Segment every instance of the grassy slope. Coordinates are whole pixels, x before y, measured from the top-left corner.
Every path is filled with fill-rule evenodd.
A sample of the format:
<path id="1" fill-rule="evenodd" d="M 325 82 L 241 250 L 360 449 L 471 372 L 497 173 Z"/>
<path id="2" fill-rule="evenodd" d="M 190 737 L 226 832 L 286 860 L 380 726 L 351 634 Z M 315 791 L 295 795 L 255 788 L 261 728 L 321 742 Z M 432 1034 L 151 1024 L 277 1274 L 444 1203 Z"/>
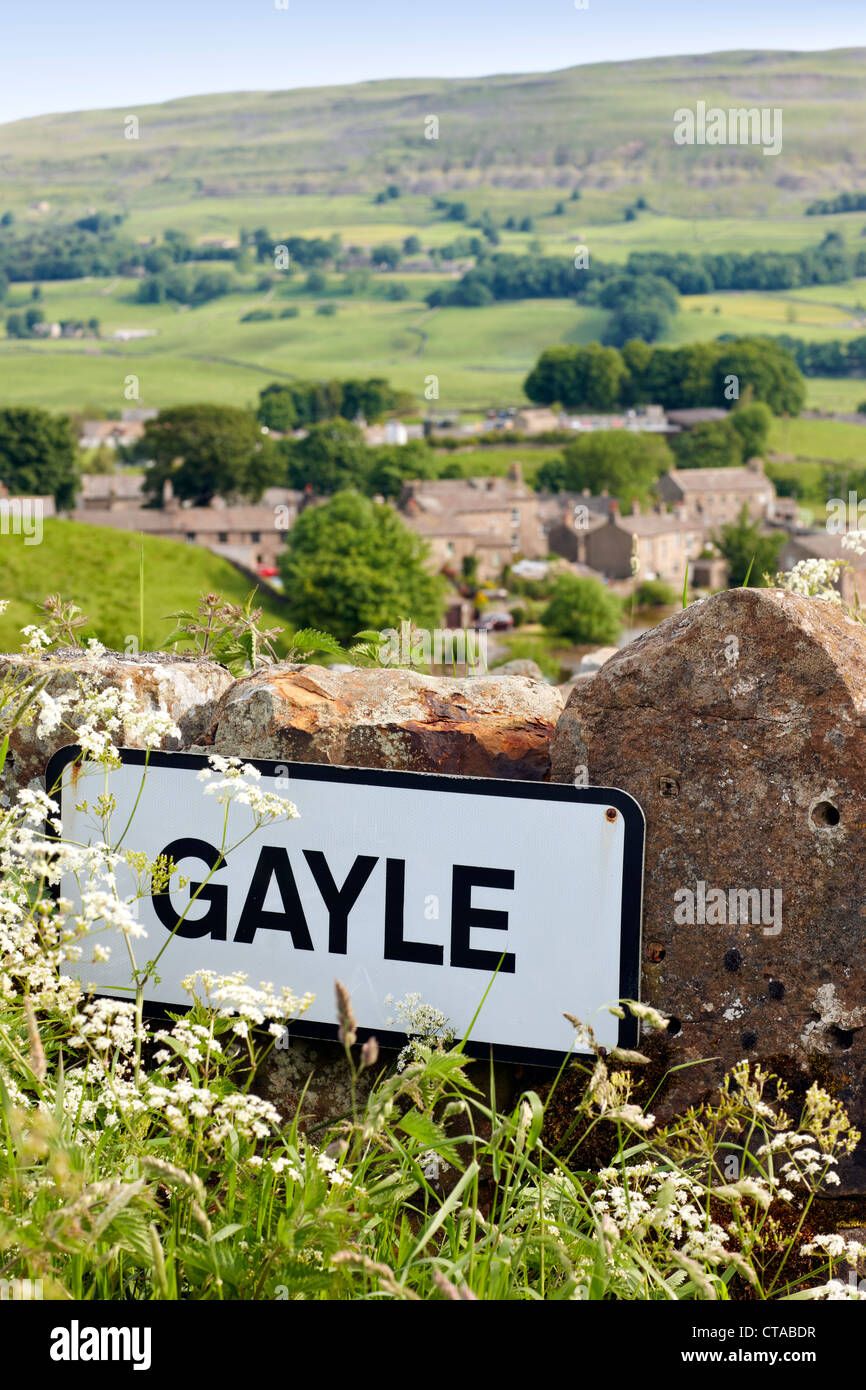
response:
<path id="1" fill-rule="evenodd" d="M 766 212 L 812 190 L 850 186 L 866 173 L 866 109 L 861 100 L 864 50 L 847 49 L 822 53 L 738 52 L 573 67 L 549 74 L 500 75 L 481 79 L 403 79 L 332 88 L 195 97 L 139 108 L 140 140 L 123 139 L 124 110 L 58 114 L 9 124 L 3 130 L 5 196 L 18 207 L 35 198 L 85 203 L 93 201 L 147 205 L 172 195 L 177 203 L 196 196 L 360 192 L 378 187 L 394 176 L 423 192 L 484 182 L 499 188 L 504 199 L 515 187 L 569 186 L 575 181 L 603 190 L 640 183 L 670 210 L 688 215 L 698 202 L 704 211 Z M 672 141 L 673 112 L 700 99 L 711 105 L 781 107 L 784 111 L 784 154 L 770 161 L 756 148 L 678 147 Z M 424 140 L 424 117 L 431 112 L 441 117 L 440 139 Z"/>
<path id="2" fill-rule="evenodd" d="M 76 522 L 46 520 L 42 546 L 25 546 L 21 536 L 0 536 L 0 596 L 12 599 L 8 609 L 0 618 L 0 650 L 17 650 L 22 642 L 19 633 L 23 625 L 41 621 L 38 606 L 49 594 L 59 592 L 65 600 L 74 600 L 94 622 L 84 631 L 115 649 L 124 650 L 129 636 L 137 636 L 139 623 L 139 536 Z M 201 548 L 159 538 L 144 537 L 144 647 L 157 649 L 174 626 L 165 616 L 181 609 L 194 609 L 202 592 L 217 592 L 233 602 L 244 602 L 252 587 L 231 564 Z M 264 625 L 289 627 L 283 608 L 271 600 L 265 606 Z"/>

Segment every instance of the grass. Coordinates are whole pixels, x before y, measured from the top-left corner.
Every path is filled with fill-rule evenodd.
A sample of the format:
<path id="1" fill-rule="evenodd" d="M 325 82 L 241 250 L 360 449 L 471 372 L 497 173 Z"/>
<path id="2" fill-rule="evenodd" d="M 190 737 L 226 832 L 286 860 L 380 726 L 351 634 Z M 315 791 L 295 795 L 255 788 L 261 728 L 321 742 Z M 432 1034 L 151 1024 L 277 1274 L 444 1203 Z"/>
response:
<path id="1" fill-rule="evenodd" d="M 45 520 L 42 546 L 24 546 L 23 536 L 0 536 L 1 597 L 10 599 L 9 607 L 0 617 L 0 650 L 17 651 L 21 640 L 19 630 L 27 624 L 40 623 L 40 604 L 48 593 L 59 592 L 65 600 L 74 601 L 93 622 L 85 631 L 113 650 L 134 650 L 129 639 L 140 640 L 139 567 L 142 550 L 139 535 L 76 522 L 51 519 Z M 156 537 L 143 537 L 144 584 L 143 649 L 158 649 L 174 626 L 166 615 L 195 605 L 199 593 L 217 592 L 233 603 L 243 603 L 253 586 L 228 562 L 199 547 Z M 256 603 L 264 607 L 263 625 L 290 628 L 284 606 L 260 593 Z"/>
<path id="2" fill-rule="evenodd" d="M 325 319 L 314 312 L 319 299 L 297 292 L 294 281 L 285 285 L 290 297 L 272 296 L 267 305 L 277 313 L 289 301 L 300 309 L 298 318 L 243 324 L 242 315 L 266 302 L 249 276 L 248 288 L 195 309 L 136 303 L 134 279 L 53 282 L 43 286 L 43 310 L 47 319 L 101 319 L 102 339 L 38 340 L 0 339 L 0 402 L 79 411 L 85 403 L 116 411 L 132 403 L 158 407 L 209 399 L 242 406 L 255 405 L 259 390 L 271 380 L 382 375 L 423 403 L 429 377 L 437 377 L 439 406 L 479 410 L 523 401 L 523 382 L 541 351 L 556 342 L 587 343 L 603 336 L 607 314 L 560 299 L 502 302 L 476 309 L 429 309 L 420 299 L 433 277 L 407 277 L 418 299 L 395 303 L 378 298 L 336 297 L 337 315 Z M 800 304 L 783 295 L 731 294 L 686 299 L 665 341 L 670 344 L 713 339 L 721 333 L 786 333 L 807 338 L 848 338 L 864 331 L 852 317 L 857 297 L 866 294 L 861 282 L 841 289 L 830 304 L 832 287 L 823 287 L 825 300 L 812 297 Z M 853 409 L 866 395 L 866 381 L 807 381 L 809 406 Z M 109 335 L 121 328 L 153 329 L 155 336 L 127 343 L 112 341 Z M 12 304 L 28 299 L 28 287 L 13 286 Z M 800 317 L 790 324 L 786 310 L 792 303 Z"/>
<path id="3" fill-rule="evenodd" d="M 775 418 L 770 429 L 769 452 L 793 455 L 802 459 L 866 466 L 866 423 L 862 426 L 846 422 L 793 418 L 785 419 Z M 866 383 L 861 383 L 861 392 Z"/>
<path id="4" fill-rule="evenodd" d="M 23 212 L 38 197 L 58 208 L 98 204 L 133 208 L 142 215 L 180 203 L 202 204 L 208 216 L 220 198 L 252 201 L 267 195 L 284 200 L 288 226 L 296 225 L 292 206 L 310 195 L 321 204 L 312 222 L 329 226 L 328 194 L 354 199 L 365 215 L 375 191 L 395 181 L 408 191 L 424 185 L 467 201 L 473 214 L 486 207 L 543 218 L 578 183 L 585 187 L 580 216 L 597 221 L 620 219 L 638 190 L 662 214 L 772 218 L 802 209 L 816 191 L 849 186 L 866 133 L 860 90 L 863 51 L 853 49 L 819 53 L 728 53 L 585 65 L 548 73 L 448 79 L 404 79 L 266 93 L 246 92 L 200 96 L 137 108 L 143 138 L 135 143 L 121 138 L 124 109 L 50 115 L 4 126 L 4 203 Z M 811 187 L 788 188 L 772 177 L 759 148 L 679 148 L 672 140 L 673 111 L 698 97 L 727 106 L 735 91 L 757 106 L 784 107 L 786 167 Z M 443 117 L 441 140 L 424 140 L 424 116 L 431 111 Z M 398 208 L 382 203 L 376 216 L 393 223 Z"/>

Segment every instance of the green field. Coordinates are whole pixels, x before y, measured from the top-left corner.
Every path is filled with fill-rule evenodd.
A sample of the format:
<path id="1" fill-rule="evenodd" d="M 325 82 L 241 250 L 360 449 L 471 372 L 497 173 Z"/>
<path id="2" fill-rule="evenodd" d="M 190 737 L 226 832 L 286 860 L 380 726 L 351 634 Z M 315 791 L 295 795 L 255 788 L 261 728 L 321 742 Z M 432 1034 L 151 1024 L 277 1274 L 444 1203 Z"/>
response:
<path id="1" fill-rule="evenodd" d="M 796 419 L 775 419 L 770 433 L 770 451 L 780 454 L 791 454 L 804 459 L 852 464 L 862 468 L 866 463 L 866 422 L 861 426 L 840 421 Z"/>
<path id="2" fill-rule="evenodd" d="M 0 598 L 10 598 L 9 608 L 0 617 L 0 650 L 17 651 L 21 646 L 20 628 L 40 621 L 40 604 L 48 595 L 59 592 L 64 600 L 74 601 L 93 622 L 83 632 L 115 650 L 129 650 L 128 639 L 138 637 L 140 540 L 137 535 L 82 523 L 50 519 L 45 521 L 42 545 L 28 547 L 21 536 L 0 535 Z M 167 616 L 182 609 L 194 610 L 202 593 L 217 592 L 233 603 L 244 603 L 253 586 L 228 562 L 202 548 L 156 537 L 144 537 L 144 649 L 158 649 L 175 626 Z M 263 625 L 283 627 L 291 633 L 284 605 L 270 597 L 264 602 L 260 594 L 257 603 L 264 607 Z"/>
<path id="3" fill-rule="evenodd" d="M 49 320 L 100 318 L 101 339 L 36 340 L 0 339 L 0 401 L 79 411 L 87 403 L 112 411 L 131 404 L 157 407 L 208 399 L 245 406 L 255 404 L 259 390 L 271 380 L 382 375 L 423 402 L 429 376 L 437 377 L 440 407 L 479 408 L 521 403 L 523 380 L 542 350 L 556 342 L 587 343 L 601 338 L 608 315 L 563 299 L 510 301 L 473 309 L 443 308 L 432 310 L 419 298 L 395 303 L 376 297 L 333 297 L 338 312 L 329 318 L 315 314 L 320 298 L 302 294 L 291 281 L 278 293 L 257 292 L 251 275 L 248 288 L 196 308 L 138 303 L 136 279 L 44 282 L 42 309 Z M 673 344 L 715 339 L 720 333 L 789 335 L 810 339 L 850 338 L 866 332 L 858 307 L 866 298 L 866 281 L 777 294 L 734 293 L 685 298 L 664 342 Z M 816 408 L 853 409 L 866 395 L 866 381 L 808 381 L 808 404 Z M 296 318 L 244 324 L 239 321 L 250 309 L 266 307 L 277 314 L 290 302 L 300 309 Z M 149 329 L 157 335 L 125 343 L 110 340 L 116 329 Z M 29 303 L 29 286 L 12 286 L 9 309 Z M 425 291 L 441 277 L 404 277 L 414 293 Z"/>

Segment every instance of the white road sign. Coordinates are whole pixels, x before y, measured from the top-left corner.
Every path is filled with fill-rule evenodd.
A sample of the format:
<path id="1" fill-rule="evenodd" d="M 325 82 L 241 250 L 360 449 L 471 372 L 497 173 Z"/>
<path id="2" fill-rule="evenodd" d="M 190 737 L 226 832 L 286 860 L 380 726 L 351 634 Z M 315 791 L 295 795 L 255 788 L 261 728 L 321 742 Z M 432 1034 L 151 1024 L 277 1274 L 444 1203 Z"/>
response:
<path id="1" fill-rule="evenodd" d="M 462 1038 L 499 967 L 470 1037 L 469 1053 L 493 1052 L 504 1059 L 556 1063 L 572 1045 L 573 1031 L 563 1011 L 592 1023 L 601 1045 L 633 1045 L 637 1033 L 632 1019 L 618 1021 L 604 1007 L 623 997 L 638 998 L 644 821 L 640 806 L 621 790 L 248 760 L 261 771 L 261 789 L 279 793 L 298 806 L 299 818 L 267 825 L 232 849 L 253 823 L 249 807 L 231 806 L 226 836 L 223 808 L 195 775 L 209 764 L 197 755 L 150 753 L 146 773 L 144 752 L 122 749 L 123 766 L 108 775 L 114 835 L 128 825 L 122 847 L 171 857 L 189 884 L 138 903 L 147 938 L 133 942 L 140 965 L 153 958 L 171 935 L 146 998 L 169 1007 L 189 1004 L 180 982 L 197 969 L 246 973 L 253 986 L 265 981 L 317 996 L 293 1034 L 335 1037 L 334 979 L 343 980 L 351 995 L 361 1032 L 399 1043 L 394 1004 L 412 994 L 445 1014 Z M 64 839 L 87 844 L 102 839 L 90 808 L 107 788 L 101 767 L 72 768 L 76 750 L 64 749 L 51 761 L 47 780 L 59 790 Z M 113 945 L 107 964 L 84 958 L 75 968 L 82 981 L 100 992 L 129 991 L 131 973 L 124 940 L 101 937 Z M 60 885 L 63 895 L 75 901 L 78 887 L 72 878 Z"/>

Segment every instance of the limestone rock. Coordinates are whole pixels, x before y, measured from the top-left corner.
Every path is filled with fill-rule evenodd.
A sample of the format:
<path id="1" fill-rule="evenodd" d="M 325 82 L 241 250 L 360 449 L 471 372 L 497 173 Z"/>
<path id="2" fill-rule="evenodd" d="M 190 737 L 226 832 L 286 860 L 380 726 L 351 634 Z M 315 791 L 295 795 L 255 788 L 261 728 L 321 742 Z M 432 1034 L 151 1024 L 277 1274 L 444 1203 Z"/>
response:
<path id="1" fill-rule="evenodd" d="M 517 658 L 508 661 L 494 668 L 492 675 L 497 678 L 512 675 L 523 676 L 533 680 L 544 682 L 546 679 L 542 670 L 535 661 L 525 658 Z"/>
<path id="2" fill-rule="evenodd" d="M 582 677 L 594 674 L 610 659 L 619 653 L 620 648 L 608 646 L 600 648 L 583 656 L 577 669 L 575 675 Z"/>
<path id="3" fill-rule="evenodd" d="M 144 708 L 165 709 L 182 733 L 181 741 L 167 740 L 162 746 L 168 748 L 185 746 L 201 738 L 210 725 L 219 697 L 234 683 L 231 673 L 218 663 L 161 652 L 127 655 L 111 651 L 96 659 L 74 648 L 37 656 L 0 655 L 0 675 L 30 673 L 36 680 L 48 676 L 47 692 L 55 696 L 76 686 L 85 676 L 99 689 L 130 686 Z M 68 730 L 62 727 L 48 735 L 38 736 L 35 721 L 15 730 L 10 737 L 10 753 L 4 773 L 5 786 L 25 787 L 43 777 L 48 760 L 58 749 L 75 741 Z M 125 746 L 138 746 L 125 729 L 115 734 L 115 743 Z"/>
<path id="4" fill-rule="evenodd" d="M 617 653 L 593 679 L 574 688 L 551 745 L 553 781 L 571 781 L 578 765 L 587 766 L 590 784 L 623 787 L 643 806 L 647 824 L 642 971 L 643 997 L 677 1020 L 668 1037 L 671 1065 L 713 1058 L 674 1076 L 666 1108 L 695 1100 L 741 1057 L 790 1066 L 795 1074 L 830 1076 L 860 1128 L 866 1115 L 866 629 L 829 603 L 775 590 L 737 589 L 694 603 Z M 861 1174 L 852 1182 L 866 1190 L 866 1157 Z M 758 909 L 753 891 L 770 890 Z"/>
<path id="5" fill-rule="evenodd" d="M 372 668 L 336 672 L 316 665 L 273 667 L 237 681 L 219 700 L 208 751 L 269 759 L 542 781 L 549 773 L 549 744 L 563 704 L 556 688 L 521 676 L 452 678 L 427 676 L 410 670 Z"/>

